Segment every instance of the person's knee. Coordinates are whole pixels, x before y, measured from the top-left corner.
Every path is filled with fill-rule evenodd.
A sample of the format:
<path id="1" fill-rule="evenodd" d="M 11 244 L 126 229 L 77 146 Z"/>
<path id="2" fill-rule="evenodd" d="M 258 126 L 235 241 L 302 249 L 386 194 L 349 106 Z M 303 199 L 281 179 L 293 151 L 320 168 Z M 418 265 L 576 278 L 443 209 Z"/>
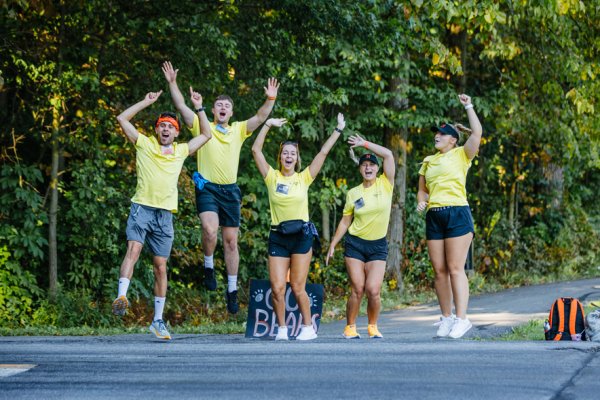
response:
<path id="1" fill-rule="evenodd" d="M 380 296 L 380 287 L 367 287 L 366 290 L 366 294 L 369 299 L 378 299 Z"/>
<path id="2" fill-rule="evenodd" d="M 230 252 L 237 252 L 238 248 L 237 236 L 232 236 L 234 237 L 230 237 L 224 238 L 224 245 L 225 251 Z"/>
<path id="3" fill-rule="evenodd" d="M 215 243 L 217 240 L 218 228 L 218 224 L 217 226 L 213 226 L 208 224 L 203 224 L 202 229 L 203 240 L 207 241 L 210 243 Z"/>
<path id="4" fill-rule="evenodd" d="M 286 287 L 285 284 L 281 285 L 273 285 L 272 283 L 272 287 L 271 285 L 273 299 L 277 301 L 283 301 L 285 295 L 285 291 Z"/>
<path id="5" fill-rule="evenodd" d="M 293 293 L 296 298 L 305 294 L 305 282 L 290 282 L 290 285 Z"/>
<path id="6" fill-rule="evenodd" d="M 351 295 L 359 299 L 363 297 L 365 289 L 364 286 L 353 286 L 351 291 Z"/>

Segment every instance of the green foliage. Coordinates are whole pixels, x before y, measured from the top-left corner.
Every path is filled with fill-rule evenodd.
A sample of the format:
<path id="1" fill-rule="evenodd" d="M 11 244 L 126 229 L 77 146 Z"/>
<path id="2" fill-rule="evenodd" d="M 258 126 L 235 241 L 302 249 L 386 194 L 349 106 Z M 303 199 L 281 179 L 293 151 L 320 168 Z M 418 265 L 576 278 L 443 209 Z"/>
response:
<path id="1" fill-rule="evenodd" d="M 600 246 L 600 204 L 596 200 L 600 180 L 599 81 L 598 4 L 573 1 L 548 2 L 446 1 L 297 1 L 175 2 L 164 15 L 164 4 L 139 0 L 107 6 L 103 1 L 68 3 L 20 1 L 0 4 L 0 122 L 4 128 L 0 133 L 0 246 L 6 253 L 0 273 L 0 286 L 11 290 L 10 300 L 25 298 L 1 324 L 109 324 L 101 316 L 115 295 L 119 266 L 125 251 L 125 226 L 130 199 L 135 191 L 135 150 L 121 135 L 114 116 L 151 90 L 167 90 L 159 63 L 169 59 L 179 70 L 178 81 L 185 94 L 190 85 L 203 94 L 207 106 L 221 92 L 233 96 L 237 121 L 252 117 L 263 102 L 263 86 L 270 75 L 282 81 L 273 116 L 288 118 L 287 126 L 268 135 L 264 153 L 273 162 L 280 140 L 298 139 L 305 167 L 332 131 L 338 111 L 345 114 L 348 125 L 309 192 L 311 218 L 321 232 L 324 209 L 333 230 L 340 219 L 345 190 L 358 184 L 360 178 L 347 155 L 346 137 L 357 132 L 376 143 L 392 142 L 407 150 L 406 177 L 406 196 L 401 270 L 406 291 L 430 290 L 434 279 L 424 239 L 424 217 L 414 212 L 419 162 L 434 151 L 428 126 L 443 121 L 467 122 L 455 93 L 470 93 L 485 128 L 482 146 L 469 174 L 467 188 L 477 230 L 475 242 L 475 290 L 567 276 L 595 274 Z M 199 284 L 202 259 L 201 231 L 191 179 L 196 160 L 188 159 L 179 182 L 179 211 L 175 219 L 175 240 L 169 264 L 170 297 L 179 298 L 198 297 L 199 304 L 173 308 L 173 322 L 195 326 L 183 314 L 198 309 L 203 320 L 214 322 L 222 308 L 222 294 L 206 294 Z M 243 196 L 240 236 L 240 288 L 246 287 L 250 278 L 267 278 L 267 245 L 270 216 L 266 190 L 249 152 L 251 137 L 242 149 L 238 180 Z M 59 159 L 58 274 L 66 300 L 56 305 L 43 303 L 48 282 L 48 218 L 51 156 L 55 145 Z M 327 268 L 321 254 L 315 257 L 310 279 L 324 284 L 328 292 L 342 298 L 348 288 L 341 248 Z M 145 252 L 135 270 L 129 294 L 140 306 L 128 324 L 146 317 L 153 286 L 152 260 Z M 166 92 L 152 108 L 141 113 L 133 121 L 141 132 L 152 135 L 151 124 L 157 112 L 174 108 Z M 221 242 L 215 256 L 219 288 L 226 284 Z M 400 143 L 398 131 L 408 132 L 408 141 Z M 69 309 L 82 314 L 68 318 Z M 400 285 L 390 279 L 390 291 Z M 190 139 L 184 130 L 179 140 Z"/>

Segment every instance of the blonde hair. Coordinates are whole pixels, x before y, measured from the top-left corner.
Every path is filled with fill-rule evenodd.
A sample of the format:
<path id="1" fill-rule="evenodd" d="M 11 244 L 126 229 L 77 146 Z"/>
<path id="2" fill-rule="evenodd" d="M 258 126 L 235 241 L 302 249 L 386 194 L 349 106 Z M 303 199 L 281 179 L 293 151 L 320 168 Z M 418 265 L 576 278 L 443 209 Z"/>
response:
<path id="1" fill-rule="evenodd" d="M 469 137 L 472 132 L 473 131 L 469 128 L 468 128 L 463 125 L 458 123 L 454 125 L 450 124 L 447 125 L 451 126 L 459 135 L 459 139 L 457 140 L 456 147 L 457 145 L 458 147 L 459 143 L 464 143 L 468 137 Z"/>

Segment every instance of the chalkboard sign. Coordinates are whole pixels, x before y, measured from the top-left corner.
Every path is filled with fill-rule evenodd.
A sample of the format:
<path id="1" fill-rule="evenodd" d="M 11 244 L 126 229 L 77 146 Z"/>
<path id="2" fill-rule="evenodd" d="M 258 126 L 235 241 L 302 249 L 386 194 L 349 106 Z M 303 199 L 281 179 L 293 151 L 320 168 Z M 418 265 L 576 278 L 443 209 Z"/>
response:
<path id="1" fill-rule="evenodd" d="M 250 338 L 274 339 L 277 333 L 278 326 L 275 313 L 273 309 L 270 281 L 266 280 L 251 280 L 250 285 L 250 296 L 248 310 L 247 326 L 245 337 Z M 288 282 L 286 288 L 285 297 L 286 309 L 285 318 L 289 337 L 293 338 L 298 335 L 302 324 L 308 324 L 303 321 L 294 295 Z M 316 332 L 318 332 L 322 310 L 324 291 L 323 285 L 317 284 L 306 284 L 306 291 L 309 298 L 311 309 L 312 324 Z"/>

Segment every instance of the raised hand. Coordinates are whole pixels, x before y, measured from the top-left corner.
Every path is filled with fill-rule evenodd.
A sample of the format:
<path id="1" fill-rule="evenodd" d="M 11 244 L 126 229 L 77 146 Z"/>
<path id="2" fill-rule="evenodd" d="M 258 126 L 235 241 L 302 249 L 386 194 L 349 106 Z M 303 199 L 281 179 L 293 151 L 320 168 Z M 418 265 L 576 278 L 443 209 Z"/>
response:
<path id="1" fill-rule="evenodd" d="M 150 92 L 146 94 L 145 99 L 144 99 L 147 104 L 148 105 L 152 104 L 159 98 L 162 93 L 162 90 L 158 92 Z"/>
<path id="2" fill-rule="evenodd" d="M 273 98 L 277 97 L 278 90 L 279 86 L 279 84 L 276 78 L 269 78 L 267 87 L 264 87 L 265 93 L 265 95 L 269 98 Z"/>
<path id="3" fill-rule="evenodd" d="M 201 94 L 193 90 L 193 89 L 190 85 L 190 98 L 194 107 L 194 111 L 202 107 L 203 101 Z"/>
<path id="4" fill-rule="evenodd" d="M 287 119 L 283 118 L 270 118 L 272 119 L 268 119 L 265 123 L 266 126 L 269 127 L 275 126 L 276 127 L 280 127 L 286 123 L 287 123 Z"/>
<path id="5" fill-rule="evenodd" d="M 358 147 L 362 147 L 364 146 L 366 141 L 362 137 L 357 134 L 355 135 L 351 135 L 348 139 L 348 144 L 350 144 L 352 148 Z"/>
<path id="6" fill-rule="evenodd" d="M 179 69 L 175 70 L 172 65 L 169 61 L 165 61 L 162 66 L 162 70 L 168 83 L 173 83 L 176 81 L 178 70 Z"/>
<path id="7" fill-rule="evenodd" d="M 342 130 L 344 129 L 346 125 L 345 121 L 344 116 L 342 113 L 338 113 L 337 118 L 337 129 Z"/>
<path id="8" fill-rule="evenodd" d="M 459 101 L 465 106 L 469 104 L 471 104 L 471 97 L 465 94 L 459 94 L 458 97 L 459 97 Z"/>

